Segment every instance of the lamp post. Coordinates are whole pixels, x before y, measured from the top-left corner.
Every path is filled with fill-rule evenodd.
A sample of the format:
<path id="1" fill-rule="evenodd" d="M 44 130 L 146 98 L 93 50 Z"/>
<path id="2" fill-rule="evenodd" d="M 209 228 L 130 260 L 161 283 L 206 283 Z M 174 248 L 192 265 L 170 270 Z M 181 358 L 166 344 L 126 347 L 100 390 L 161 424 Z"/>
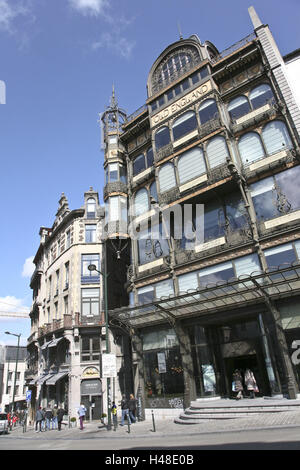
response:
<path id="1" fill-rule="evenodd" d="M 95 271 L 99 273 L 103 277 L 104 289 L 104 293 L 105 315 L 105 321 L 106 341 L 106 354 L 110 353 L 109 341 L 108 332 L 109 328 L 108 317 L 108 299 L 107 284 L 107 280 L 109 276 L 109 273 L 105 272 L 107 271 L 106 266 L 106 260 L 105 258 L 104 268 L 104 272 L 98 270 L 96 266 L 97 265 L 91 264 L 87 267 L 89 271 Z M 107 430 L 111 430 L 111 418 L 110 395 L 110 379 L 111 378 L 107 377 L 107 407 L 108 421 Z"/>
<path id="2" fill-rule="evenodd" d="M 5 334 L 16 336 L 18 339 L 16 357 L 15 371 L 14 378 L 13 394 L 12 401 L 12 407 L 11 411 L 14 412 L 14 404 L 15 396 L 16 380 L 18 363 L 19 351 L 19 346 L 21 334 L 16 334 L 6 331 Z"/>

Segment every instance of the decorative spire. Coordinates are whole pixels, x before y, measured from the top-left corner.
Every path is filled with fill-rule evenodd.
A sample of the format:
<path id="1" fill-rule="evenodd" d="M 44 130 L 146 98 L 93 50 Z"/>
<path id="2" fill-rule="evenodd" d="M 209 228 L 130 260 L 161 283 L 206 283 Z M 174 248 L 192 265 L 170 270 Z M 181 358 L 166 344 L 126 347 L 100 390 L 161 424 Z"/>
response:
<path id="1" fill-rule="evenodd" d="M 179 36 L 180 40 L 183 40 L 183 36 L 181 30 L 180 22 L 178 20 L 177 24 L 179 33 Z"/>
<path id="2" fill-rule="evenodd" d="M 262 26 L 262 23 L 259 17 L 256 12 L 255 8 L 252 6 L 251 5 L 248 9 L 249 14 L 254 28 L 255 29 L 260 28 L 258 27 Z"/>
<path id="3" fill-rule="evenodd" d="M 115 107 L 116 109 L 118 105 L 117 102 L 115 95 L 115 91 L 114 82 L 112 85 L 112 95 L 110 103 L 110 107 L 114 109 Z"/>

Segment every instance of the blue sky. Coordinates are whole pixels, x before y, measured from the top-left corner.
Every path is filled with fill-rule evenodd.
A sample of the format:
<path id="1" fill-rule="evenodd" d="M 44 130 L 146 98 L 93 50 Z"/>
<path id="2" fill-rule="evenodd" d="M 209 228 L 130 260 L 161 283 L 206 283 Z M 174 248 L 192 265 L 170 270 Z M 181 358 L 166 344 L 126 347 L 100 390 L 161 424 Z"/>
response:
<path id="1" fill-rule="evenodd" d="M 100 130 L 97 122 L 100 114 L 109 103 L 113 82 L 120 106 L 130 114 L 145 103 L 147 75 L 152 64 L 165 47 L 179 39 L 178 22 L 184 38 L 196 33 L 202 41 L 209 40 L 221 51 L 251 33 L 253 29 L 248 13 L 248 7 L 253 5 L 263 22 L 269 24 L 282 55 L 300 47 L 300 0 L 229 0 L 225 1 L 170 0 L 0 0 L 0 79 L 6 84 L 6 105 L 0 104 L 1 208 L 2 229 L 0 233 L 0 311 L 21 310 L 31 305 L 30 274 L 30 260 L 38 248 L 40 226 L 52 226 L 61 193 L 66 193 L 71 210 L 82 206 L 84 192 L 91 186 L 98 190 L 102 202 L 103 174 L 102 169 L 103 155 L 100 149 Z M 2 333 L 6 330 L 24 335 L 23 344 L 30 333 L 30 325 L 28 320 L 0 319 L 0 341 L 13 345 L 14 339 Z"/>

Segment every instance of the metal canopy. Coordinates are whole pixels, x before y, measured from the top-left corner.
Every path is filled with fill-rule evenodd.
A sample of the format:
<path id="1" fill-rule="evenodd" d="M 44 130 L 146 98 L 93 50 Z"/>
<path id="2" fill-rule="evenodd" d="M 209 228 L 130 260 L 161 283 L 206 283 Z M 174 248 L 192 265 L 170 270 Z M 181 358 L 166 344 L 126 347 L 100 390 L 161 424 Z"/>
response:
<path id="1" fill-rule="evenodd" d="M 265 300 L 276 299 L 300 293 L 300 263 L 293 263 L 295 264 L 282 267 L 282 266 L 263 272 L 255 272 L 250 275 L 242 275 L 238 278 L 233 279 L 204 287 L 196 290 L 190 290 L 177 296 L 163 297 L 150 303 L 137 306 L 117 309 L 109 311 L 110 320 L 113 325 L 115 321 L 129 328 L 136 328 L 148 326 L 154 323 L 173 322 L 177 319 L 183 319 L 197 315 L 212 313 L 238 307 L 244 307 L 251 304 L 264 303 Z"/>
<path id="2" fill-rule="evenodd" d="M 54 347 L 64 338 L 62 337 L 58 338 L 57 338 L 53 340 L 52 340 L 48 346 L 49 348 Z"/>
<path id="3" fill-rule="evenodd" d="M 37 385 L 41 385 L 48 379 L 54 375 L 52 374 L 46 374 L 44 375 L 43 375 L 37 378 L 36 383 Z"/>
<path id="4" fill-rule="evenodd" d="M 52 340 L 49 341 L 44 343 L 41 347 L 42 350 L 45 350 L 49 345 L 52 341 Z"/>
<path id="5" fill-rule="evenodd" d="M 66 372 L 61 372 L 51 376 L 51 378 L 50 378 L 46 381 L 46 385 L 55 385 L 57 381 L 64 377 L 64 376 L 68 375 L 68 374 L 67 370 Z"/>

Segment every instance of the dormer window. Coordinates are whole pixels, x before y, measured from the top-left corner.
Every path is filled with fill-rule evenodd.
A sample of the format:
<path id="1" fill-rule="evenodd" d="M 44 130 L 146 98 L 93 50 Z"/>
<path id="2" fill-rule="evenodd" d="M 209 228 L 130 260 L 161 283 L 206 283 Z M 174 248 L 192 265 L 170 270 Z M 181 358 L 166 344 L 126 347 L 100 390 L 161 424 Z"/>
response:
<path id="1" fill-rule="evenodd" d="M 96 216 L 96 202 L 94 198 L 89 198 L 87 201 L 87 218 L 95 218 Z"/>

